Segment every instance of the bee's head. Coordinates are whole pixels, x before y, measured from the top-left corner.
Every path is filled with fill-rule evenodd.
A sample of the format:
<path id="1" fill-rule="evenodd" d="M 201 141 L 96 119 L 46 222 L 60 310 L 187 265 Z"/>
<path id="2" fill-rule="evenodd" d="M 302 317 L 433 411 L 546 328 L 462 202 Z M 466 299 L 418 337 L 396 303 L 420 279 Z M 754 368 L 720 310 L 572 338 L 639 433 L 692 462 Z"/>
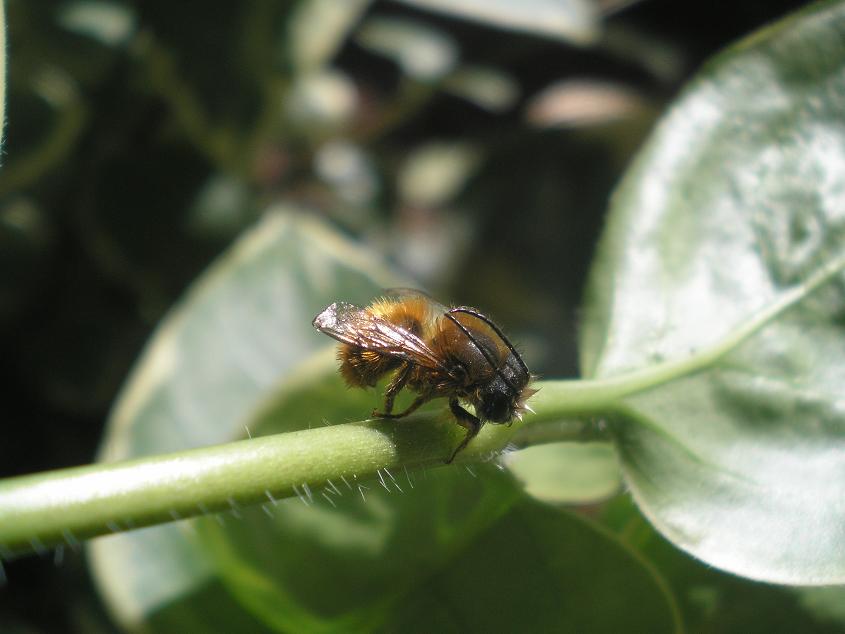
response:
<path id="1" fill-rule="evenodd" d="M 501 378 L 497 378 L 477 391 L 474 401 L 476 413 L 480 420 L 495 423 L 510 423 L 514 418 L 521 419 L 524 411 L 531 411 L 525 403 L 530 396 L 536 393 L 536 389 L 526 386 L 517 392 Z"/>
<path id="2" fill-rule="evenodd" d="M 480 420 L 496 423 L 507 423 L 513 419 L 516 411 L 518 396 L 514 394 L 514 390 L 499 377 L 496 378 L 482 387 L 477 391 L 475 402 L 476 412 Z"/>

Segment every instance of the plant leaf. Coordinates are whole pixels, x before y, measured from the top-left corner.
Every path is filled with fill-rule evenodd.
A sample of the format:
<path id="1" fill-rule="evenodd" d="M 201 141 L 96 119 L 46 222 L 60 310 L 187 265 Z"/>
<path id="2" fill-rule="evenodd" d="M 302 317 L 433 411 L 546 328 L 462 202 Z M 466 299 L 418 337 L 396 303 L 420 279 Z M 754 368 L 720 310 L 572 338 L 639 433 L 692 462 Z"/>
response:
<path id="1" fill-rule="evenodd" d="M 504 458 L 508 468 L 522 484 L 526 492 L 536 499 L 552 504 L 593 504 L 607 499 L 620 491 L 621 479 L 618 461 L 609 443 L 578 443 L 570 442 L 538 445 L 507 454 Z"/>
<path id="2" fill-rule="evenodd" d="M 219 523 L 210 517 L 197 522 L 199 536 L 232 594 L 257 618 L 279 632 L 366 632 L 376 630 L 390 612 L 402 607 L 408 595 L 417 594 L 419 585 L 508 508 L 520 494 L 506 475 L 488 466 L 475 469 L 476 478 L 460 468 L 439 468 L 423 473 L 382 473 L 380 480 L 362 482 L 354 478 L 303 489 L 301 498 L 243 510 L 241 519 Z"/>
<path id="3" fill-rule="evenodd" d="M 663 372 L 660 379 L 625 399 L 626 417 L 611 424 L 626 479 L 642 511 L 675 544 L 712 565 L 752 578 L 791 584 L 828 584 L 845 582 L 845 551 L 841 549 L 845 503 L 841 494 L 845 479 L 840 453 L 845 431 L 842 386 L 845 382 L 844 279 L 841 273 L 845 246 L 845 193 L 840 176 L 845 162 L 845 73 L 845 3 L 814 4 L 730 48 L 708 65 L 672 108 L 618 190 L 592 275 L 581 342 L 583 372 L 590 377 L 618 376 L 635 368 L 655 368 L 660 361 L 679 362 L 688 372 Z"/>
<path id="4" fill-rule="evenodd" d="M 467 630 L 489 632 L 543 631 L 548 632 L 681 632 L 677 609 L 658 578 L 627 548 L 590 524 L 568 513 L 525 501 L 500 518 L 429 580 L 424 588 L 414 594 L 398 616 L 398 623 L 390 631 L 415 632 L 458 632 Z"/>
<path id="5" fill-rule="evenodd" d="M 841 587 L 818 587 L 792 588 L 761 583 L 723 572 L 689 556 L 662 538 L 645 519 L 628 496 L 619 496 L 600 510 L 601 519 L 622 541 L 650 562 L 659 572 L 664 582 L 676 598 L 686 632 L 800 632 L 804 634 L 835 634 L 843 629 L 830 621 L 843 614 Z"/>

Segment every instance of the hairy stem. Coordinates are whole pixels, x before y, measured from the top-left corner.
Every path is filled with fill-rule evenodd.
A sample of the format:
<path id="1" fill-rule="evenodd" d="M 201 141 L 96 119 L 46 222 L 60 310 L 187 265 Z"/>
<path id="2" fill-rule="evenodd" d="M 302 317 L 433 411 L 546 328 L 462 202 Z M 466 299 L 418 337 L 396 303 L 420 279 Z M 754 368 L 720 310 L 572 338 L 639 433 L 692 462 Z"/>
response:
<path id="1" fill-rule="evenodd" d="M 231 510 L 240 506 L 304 494 L 329 480 L 338 481 L 374 477 L 380 469 L 388 472 L 442 464 L 465 433 L 445 413 L 424 413 L 398 421 L 366 421 L 267 436 L 210 447 L 116 463 L 94 465 L 0 480 L 0 557 L 8 557 L 18 552 L 39 551 L 61 544 L 75 546 L 81 539 L 216 511 Z M 457 462 L 489 458 L 501 451 L 526 423 L 511 426 L 487 425 L 469 447 L 458 456 Z M 579 424 L 562 434 L 579 440 L 586 424 Z"/>

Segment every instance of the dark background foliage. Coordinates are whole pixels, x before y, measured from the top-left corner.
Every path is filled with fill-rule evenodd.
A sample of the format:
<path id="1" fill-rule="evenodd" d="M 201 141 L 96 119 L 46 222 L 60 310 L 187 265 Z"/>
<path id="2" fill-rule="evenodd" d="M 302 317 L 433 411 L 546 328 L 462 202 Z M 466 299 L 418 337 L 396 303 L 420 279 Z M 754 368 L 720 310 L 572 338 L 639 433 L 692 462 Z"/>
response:
<path id="1" fill-rule="evenodd" d="M 373 2 L 354 24 L 391 17 L 434 29 L 458 44 L 461 66 L 482 65 L 509 75 L 516 95 L 509 103 L 484 107 L 453 94 L 441 79 L 417 79 L 357 36 L 345 39 L 329 62 L 337 72 L 327 84 L 330 105 L 355 97 L 342 113 L 291 112 L 302 75 L 286 49 L 287 28 L 297 4 L 255 0 L 242 3 L 103 3 L 133 18 L 122 33 L 94 36 L 68 17 L 79 2 L 7 2 L 9 72 L 6 140 L 0 179 L 0 367 L 4 414 L 0 477 L 92 462 L 109 405 L 154 326 L 191 280 L 268 206 L 277 201 L 299 204 L 325 217 L 379 252 L 441 297 L 484 307 L 521 340 L 538 373 L 551 377 L 576 375 L 574 335 L 583 283 L 611 190 L 656 117 L 703 60 L 733 40 L 795 8 L 800 2 L 744 1 L 716 4 L 651 1 L 607 11 L 600 40 L 586 47 L 416 10 L 398 3 Z M 4 563 L 8 583 L 0 591 L 0 631 L 111 631 L 79 556 L 70 552 L 61 563 L 46 555 Z M 471 150 L 469 168 L 451 192 L 440 196 L 409 193 L 409 161 L 434 142 Z M 593 120 L 538 113 L 540 91 L 565 80 L 582 80 L 571 94 L 589 102 Z M 349 160 L 354 167 L 339 176 L 321 164 Z"/>

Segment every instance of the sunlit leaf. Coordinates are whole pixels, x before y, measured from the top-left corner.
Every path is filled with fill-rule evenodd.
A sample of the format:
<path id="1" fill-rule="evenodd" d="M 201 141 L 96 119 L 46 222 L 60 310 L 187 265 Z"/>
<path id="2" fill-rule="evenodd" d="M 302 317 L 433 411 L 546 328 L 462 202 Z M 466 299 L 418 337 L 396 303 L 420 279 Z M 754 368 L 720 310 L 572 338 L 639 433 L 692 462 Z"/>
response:
<path id="1" fill-rule="evenodd" d="M 544 502 L 560 504 L 590 504 L 606 499 L 620 491 L 621 475 L 613 448 L 606 443 L 553 443 L 531 447 L 505 455 L 505 464 L 523 485 L 529 495 Z"/>
<path id="2" fill-rule="evenodd" d="M 607 377 L 666 361 L 693 359 L 706 348 L 721 353 L 704 359 L 694 374 L 667 373 L 626 400 L 627 412 L 612 427 L 627 481 L 641 509 L 672 542 L 710 564 L 748 577 L 782 583 L 828 584 L 845 582 L 845 552 L 841 547 L 845 505 L 840 451 L 845 431 L 842 386 L 845 381 L 843 317 L 845 313 L 845 192 L 840 175 L 845 167 L 845 73 L 845 4 L 823 2 L 796 14 L 734 46 L 708 65 L 673 107 L 615 195 L 611 216 L 593 271 L 582 335 L 582 366 L 586 376 Z M 741 337 L 739 327 L 755 318 L 760 328 Z"/>

